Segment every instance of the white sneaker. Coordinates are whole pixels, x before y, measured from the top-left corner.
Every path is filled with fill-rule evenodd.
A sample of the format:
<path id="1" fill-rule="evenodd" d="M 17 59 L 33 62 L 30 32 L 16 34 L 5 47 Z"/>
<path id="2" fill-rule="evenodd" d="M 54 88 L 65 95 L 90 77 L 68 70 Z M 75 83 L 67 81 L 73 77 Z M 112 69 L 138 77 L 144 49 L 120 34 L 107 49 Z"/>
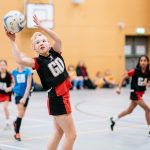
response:
<path id="1" fill-rule="evenodd" d="M 4 128 L 4 130 L 10 130 L 11 128 L 11 126 L 8 122 Z"/>

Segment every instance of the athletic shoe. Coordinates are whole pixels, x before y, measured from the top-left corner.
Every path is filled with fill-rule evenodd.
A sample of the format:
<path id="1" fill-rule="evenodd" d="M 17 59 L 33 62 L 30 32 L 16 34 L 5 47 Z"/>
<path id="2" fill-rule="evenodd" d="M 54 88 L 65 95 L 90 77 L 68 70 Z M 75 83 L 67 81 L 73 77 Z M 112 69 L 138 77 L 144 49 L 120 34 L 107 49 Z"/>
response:
<path id="1" fill-rule="evenodd" d="M 19 133 L 16 133 L 14 136 L 14 137 L 17 141 L 21 141 L 21 138 Z"/>
<path id="2" fill-rule="evenodd" d="M 115 120 L 114 122 L 113 117 L 111 117 L 110 120 L 111 124 L 110 127 L 112 131 L 113 131 L 115 124 Z"/>
<path id="3" fill-rule="evenodd" d="M 8 122 L 4 128 L 4 130 L 10 130 L 11 128 L 11 126 Z"/>

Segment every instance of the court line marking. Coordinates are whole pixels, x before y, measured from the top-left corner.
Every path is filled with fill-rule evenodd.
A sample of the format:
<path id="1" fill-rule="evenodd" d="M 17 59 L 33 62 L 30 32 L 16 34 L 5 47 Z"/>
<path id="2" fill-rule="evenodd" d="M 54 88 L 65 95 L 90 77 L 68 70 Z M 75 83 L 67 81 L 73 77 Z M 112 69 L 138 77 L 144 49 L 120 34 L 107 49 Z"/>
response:
<path id="1" fill-rule="evenodd" d="M 89 103 L 89 101 L 84 101 L 86 100 L 82 101 L 78 103 L 76 103 L 75 108 L 76 112 L 77 110 L 78 112 L 83 114 L 87 116 L 88 114 L 88 116 L 92 116 L 96 118 L 103 119 L 109 119 L 109 115 L 108 117 L 100 115 L 93 114 L 89 112 L 84 111 L 78 107 L 80 106 L 78 105 L 81 105 L 85 103 Z M 129 120 L 125 121 L 123 120 L 119 120 L 122 122 L 131 123 L 129 122 L 134 123 L 136 122 L 137 123 L 136 121 Z M 138 117 L 138 115 L 134 117 L 135 118 L 141 118 L 143 117 Z M 140 121 L 140 123 L 138 122 L 138 124 L 142 124 Z M 133 116 L 131 117 L 133 118 Z"/>
<path id="2" fill-rule="evenodd" d="M 79 108 L 79 105 L 86 103 L 88 103 L 88 101 L 82 101 L 78 103 L 74 106 L 76 110 L 77 111 L 85 115 L 87 115 L 92 116 L 98 118 L 106 118 L 106 117 L 94 114 L 89 113 L 84 111 Z"/>
<path id="3" fill-rule="evenodd" d="M 24 148 L 13 146 L 4 144 L 0 144 L 0 146 L 9 148 L 17 150 L 32 150 L 30 149 Z"/>
<path id="4" fill-rule="evenodd" d="M 48 123 L 46 124 L 32 125 L 30 125 L 22 126 L 22 129 L 35 128 L 39 128 L 47 126 L 48 127 L 52 127 L 53 125 L 50 121 L 49 125 Z M 76 120 L 75 124 L 81 124 L 88 123 L 99 122 L 102 120 L 98 119 L 93 119 L 89 120 L 77 121 Z M 0 129 L 0 131 L 4 131 L 4 129 Z M 10 131 L 12 130 L 11 128 Z M 7 131 L 9 131 L 8 129 Z"/>
<path id="5" fill-rule="evenodd" d="M 38 128 L 46 126 L 52 127 L 54 125 L 51 123 L 47 124 L 35 125 L 31 125 L 22 127 L 22 129 L 31 128 Z M 81 124 L 88 123 L 99 122 L 102 120 L 98 119 L 100 120 L 96 119 L 92 119 L 90 120 L 76 121 L 75 120 L 75 124 Z"/>
<path id="6" fill-rule="evenodd" d="M 111 133 L 109 132 L 114 133 L 109 129 L 100 129 L 96 130 L 92 130 L 88 131 L 80 132 L 77 133 L 77 136 L 84 135 L 88 135 L 98 133 L 108 132 Z M 43 136 L 36 136 L 24 138 L 23 141 L 29 141 L 39 139 L 44 139 L 51 138 L 49 134 L 49 136 L 47 135 Z M 147 125 L 133 125 L 131 126 L 127 126 L 117 127 L 116 130 L 125 130 L 129 128 L 135 128 L 133 129 L 145 127 Z M 14 140 L 10 139 L 12 140 L 1 140 L 0 144 L 3 143 L 14 142 Z"/>
<path id="7" fill-rule="evenodd" d="M 31 119 L 27 117 L 25 117 L 22 119 L 29 121 L 34 121 L 44 123 L 49 123 L 52 119 L 50 116 L 49 121 L 47 121 L 36 119 L 31 118 Z M 16 118 L 16 116 L 12 116 L 11 114 L 10 118 L 12 119 Z M 3 114 L 2 116 L 1 114 L 0 117 L 4 118 Z"/>
<path id="8" fill-rule="evenodd" d="M 35 125 L 30 125 L 22 126 L 22 129 L 26 129 L 35 128 L 50 127 L 51 127 L 54 125 L 51 123 L 47 124 L 43 124 Z M 88 123 L 99 122 L 103 120 L 101 119 L 91 119 L 87 120 L 77 121 L 74 123 L 80 125 L 81 124 Z M 5 129 L 0 129 L 0 133 L 1 132 L 5 131 Z M 13 127 L 10 127 L 12 128 L 6 131 L 12 131 L 13 129 Z M 105 120 L 107 119 L 102 119 Z"/>

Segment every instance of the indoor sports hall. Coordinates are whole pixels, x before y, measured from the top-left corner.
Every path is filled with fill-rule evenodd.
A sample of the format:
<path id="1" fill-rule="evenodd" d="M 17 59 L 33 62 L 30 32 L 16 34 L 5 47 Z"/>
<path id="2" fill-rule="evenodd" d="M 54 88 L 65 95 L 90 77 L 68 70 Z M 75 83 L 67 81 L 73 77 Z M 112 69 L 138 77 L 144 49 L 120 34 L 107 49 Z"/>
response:
<path id="1" fill-rule="evenodd" d="M 0 9 L 0 104 L 0 150 L 104 150 L 132 150 L 136 148 L 138 150 L 148 150 L 150 146 L 150 0 L 10 0 L 1 0 Z"/>

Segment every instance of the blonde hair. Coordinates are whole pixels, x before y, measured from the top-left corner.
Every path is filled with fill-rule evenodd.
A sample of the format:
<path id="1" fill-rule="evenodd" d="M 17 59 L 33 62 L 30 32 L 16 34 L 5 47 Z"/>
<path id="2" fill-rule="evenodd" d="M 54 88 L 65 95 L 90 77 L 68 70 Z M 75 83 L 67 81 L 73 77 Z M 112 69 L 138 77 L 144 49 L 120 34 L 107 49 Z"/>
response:
<path id="1" fill-rule="evenodd" d="M 34 42 L 36 39 L 38 37 L 44 35 L 40 32 L 36 32 L 32 35 L 31 40 L 33 45 L 34 43 Z"/>
<path id="2" fill-rule="evenodd" d="M 33 50 L 34 48 L 35 42 L 38 37 L 43 36 L 47 39 L 48 42 L 48 39 L 47 38 L 43 33 L 39 32 L 35 32 L 32 36 L 31 38 L 32 46 Z"/>

